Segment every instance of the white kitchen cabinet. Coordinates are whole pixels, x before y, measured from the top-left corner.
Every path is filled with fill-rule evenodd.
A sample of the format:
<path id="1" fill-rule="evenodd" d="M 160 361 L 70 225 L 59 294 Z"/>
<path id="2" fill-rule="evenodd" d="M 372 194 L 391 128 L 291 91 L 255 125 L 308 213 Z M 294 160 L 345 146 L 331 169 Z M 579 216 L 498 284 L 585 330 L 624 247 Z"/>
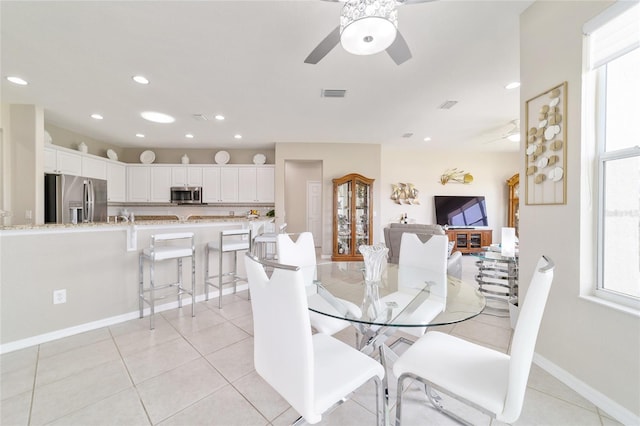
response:
<path id="1" fill-rule="evenodd" d="M 127 202 L 149 202 L 150 186 L 150 166 L 135 166 L 129 165 L 127 168 Z"/>
<path id="2" fill-rule="evenodd" d="M 82 175 L 82 156 L 78 153 L 63 148 L 59 148 L 52 146 L 48 146 L 44 148 L 44 168 L 46 173 L 66 174 L 80 176 Z"/>
<path id="3" fill-rule="evenodd" d="M 81 160 L 82 164 L 82 176 L 98 179 L 107 179 L 107 161 L 98 157 L 83 155 Z"/>
<path id="4" fill-rule="evenodd" d="M 171 178 L 171 167 L 163 166 L 150 166 L 150 191 L 149 202 L 170 202 L 171 194 L 170 196 Z"/>
<path id="5" fill-rule="evenodd" d="M 203 186 L 203 168 L 196 166 L 173 166 L 172 169 L 172 186 Z"/>
<path id="6" fill-rule="evenodd" d="M 210 203 L 238 202 L 238 167 L 220 166 L 203 167 L 203 202 Z"/>
<path id="7" fill-rule="evenodd" d="M 221 184 L 220 175 L 221 168 L 216 166 L 212 166 L 208 167 L 203 167 L 203 193 L 202 198 L 204 203 L 216 203 L 221 201 L 221 195 L 220 188 Z"/>
<path id="8" fill-rule="evenodd" d="M 238 182 L 239 180 L 238 199 L 239 202 L 274 202 L 274 183 L 275 175 L 273 166 L 249 166 L 239 168 L 239 173 Z"/>
<path id="9" fill-rule="evenodd" d="M 221 168 L 220 184 L 221 182 L 220 190 L 220 194 L 221 202 L 236 202 L 239 200 L 238 195 L 239 182 L 238 179 L 238 167 L 227 167 L 225 166 Z"/>
<path id="10" fill-rule="evenodd" d="M 126 166 L 125 164 L 108 161 L 106 162 L 107 168 L 107 194 L 109 202 L 122 202 L 126 201 Z"/>

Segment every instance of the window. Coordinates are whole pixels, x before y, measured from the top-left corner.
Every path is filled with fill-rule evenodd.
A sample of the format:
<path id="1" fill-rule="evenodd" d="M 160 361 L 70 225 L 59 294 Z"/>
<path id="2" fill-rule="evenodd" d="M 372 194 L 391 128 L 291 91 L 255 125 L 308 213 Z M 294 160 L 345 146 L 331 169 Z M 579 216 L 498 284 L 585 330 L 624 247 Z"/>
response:
<path id="1" fill-rule="evenodd" d="M 584 80 L 593 82 L 595 144 L 597 148 L 597 186 L 598 198 L 597 221 L 598 228 L 597 241 L 597 276 L 596 295 L 620 303 L 636 307 L 640 306 L 640 122 L 640 8 L 637 3 L 619 2 L 585 25 L 586 40 L 588 48 L 588 72 L 591 78 Z"/>

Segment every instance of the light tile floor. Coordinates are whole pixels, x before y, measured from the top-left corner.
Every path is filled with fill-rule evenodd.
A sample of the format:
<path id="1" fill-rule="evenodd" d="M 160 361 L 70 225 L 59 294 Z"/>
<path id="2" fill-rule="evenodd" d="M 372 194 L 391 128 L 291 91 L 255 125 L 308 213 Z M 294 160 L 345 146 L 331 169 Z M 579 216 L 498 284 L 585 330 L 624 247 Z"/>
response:
<path id="1" fill-rule="evenodd" d="M 257 375 L 253 367 L 252 317 L 250 304 L 244 293 L 223 298 L 223 309 L 219 310 L 215 299 L 197 304 L 195 318 L 190 317 L 188 309 L 166 311 L 156 316 L 156 329 L 150 332 L 148 319 L 135 320 L 1 355 L 1 424 L 5 426 L 22 425 L 257 425 L 287 425 L 298 417 L 297 413 Z M 532 369 L 523 412 L 516 425 L 613 425 L 618 424 L 592 404 L 534 365 Z M 482 315 L 472 320 L 439 330 L 503 351 L 508 351 L 511 337 L 509 319 Z M 323 418 L 323 425 L 375 425 L 374 385 L 368 383 L 345 403 Z M 424 393 L 415 384 L 407 390 L 402 423 L 407 425 L 456 424 L 428 406 Z M 477 425 L 500 425 L 488 417 L 461 405 L 455 410 Z M 390 376 L 391 416 L 395 414 L 395 378 Z M 353 330 L 344 330 L 337 337 L 349 343 L 354 343 Z M 472 259 L 465 259 L 465 277 L 472 279 L 474 268 Z M 444 400 L 450 407 L 458 407 L 454 401 Z"/>

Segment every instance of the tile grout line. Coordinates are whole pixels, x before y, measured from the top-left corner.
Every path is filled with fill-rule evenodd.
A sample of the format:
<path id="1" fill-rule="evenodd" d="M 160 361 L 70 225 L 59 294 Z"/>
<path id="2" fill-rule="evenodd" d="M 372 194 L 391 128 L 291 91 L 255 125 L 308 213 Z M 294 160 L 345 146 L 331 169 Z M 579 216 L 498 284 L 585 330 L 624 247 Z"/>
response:
<path id="1" fill-rule="evenodd" d="M 131 373 L 127 364 L 122 354 L 118 344 L 114 336 L 110 327 L 108 327 L 109 334 L 115 346 L 121 361 L 126 371 L 132 386 L 135 391 L 139 401 L 143 409 L 148 421 L 151 426 L 153 423 L 151 420 L 150 415 L 141 397 L 136 384 L 133 380 Z"/>
<path id="2" fill-rule="evenodd" d="M 29 411 L 28 415 L 27 424 L 30 425 L 32 418 L 33 406 L 35 398 L 35 394 L 38 370 L 40 358 L 40 345 L 38 345 L 36 356 L 36 363 L 34 371 L 33 383 L 32 384 L 31 399 L 29 407 Z"/>

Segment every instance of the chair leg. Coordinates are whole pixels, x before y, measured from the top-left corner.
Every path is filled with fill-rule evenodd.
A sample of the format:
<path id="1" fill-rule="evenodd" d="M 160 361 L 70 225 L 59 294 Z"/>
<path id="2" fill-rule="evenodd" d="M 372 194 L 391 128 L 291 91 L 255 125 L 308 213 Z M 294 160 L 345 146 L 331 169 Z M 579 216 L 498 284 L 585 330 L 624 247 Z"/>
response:
<path id="1" fill-rule="evenodd" d="M 231 274 L 232 279 L 234 288 L 233 293 L 236 294 L 237 290 L 237 251 L 233 251 L 233 266 Z"/>
<path id="2" fill-rule="evenodd" d="M 205 259 L 204 257 L 205 265 L 205 275 L 204 280 L 205 300 L 208 301 L 209 299 L 209 292 L 208 288 L 209 286 L 208 282 L 209 278 L 209 247 L 207 243 L 205 246 Z"/>
<path id="3" fill-rule="evenodd" d="M 218 278 L 218 290 L 219 296 L 218 301 L 219 309 L 223 308 L 222 307 L 222 292 L 223 272 L 222 274 L 223 268 L 223 257 L 224 251 L 223 253 L 222 248 L 219 253 L 219 258 L 218 256 L 219 261 Z"/>
<path id="4" fill-rule="evenodd" d="M 398 378 L 397 387 L 396 412 L 395 421 L 395 426 L 400 426 L 401 424 L 402 394 L 403 396 L 404 381 L 407 377 L 406 375 L 402 375 Z"/>
<path id="5" fill-rule="evenodd" d="M 155 279 L 154 268 L 155 264 L 154 259 L 150 259 L 150 281 L 149 294 L 150 316 L 150 328 L 152 331 L 155 327 L 154 321 L 155 307 L 155 301 L 154 282 L 155 284 L 154 277 Z"/>
<path id="6" fill-rule="evenodd" d="M 389 409 L 388 398 L 384 399 L 385 391 L 383 381 L 376 376 L 374 379 L 376 390 L 376 404 L 377 426 L 387 426 L 388 411 Z M 386 372 L 385 375 L 386 378 Z"/>
<path id="7" fill-rule="evenodd" d="M 177 282 L 177 293 L 178 307 L 182 309 L 182 290 L 183 286 L 182 277 L 182 258 L 178 258 L 177 261 L 177 275 L 178 273 Z"/>
<path id="8" fill-rule="evenodd" d="M 143 298 L 144 298 L 143 276 L 144 262 L 144 257 L 140 253 L 139 260 L 139 319 L 143 318 L 144 302 Z"/>
<path id="9" fill-rule="evenodd" d="M 196 272 L 195 257 L 195 253 L 193 253 L 192 256 L 191 260 L 192 268 L 192 283 L 191 288 L 192 310 L 192 317 L 195 317 L 195 313 L 196 293 Z"/>

